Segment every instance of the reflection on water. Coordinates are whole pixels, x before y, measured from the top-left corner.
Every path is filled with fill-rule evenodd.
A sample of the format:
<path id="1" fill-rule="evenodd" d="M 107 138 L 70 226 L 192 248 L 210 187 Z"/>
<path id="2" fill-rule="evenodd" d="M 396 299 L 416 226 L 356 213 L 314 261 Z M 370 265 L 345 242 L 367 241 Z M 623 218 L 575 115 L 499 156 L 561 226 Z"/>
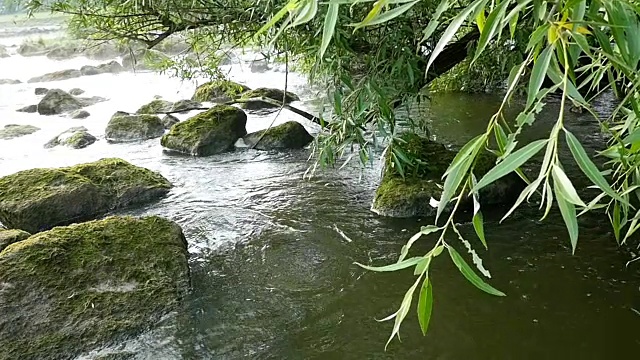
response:
<path id="1" fill-rule="evenodd" d="M 125 213 L 139 215 L 160 214 L 182 225 L 190 246 L 194 290 L 182 310 L 139 339 L 110 350 L 133 351 L 136 359 L 405 359 L 594 359 L 631 357 L 640 350 L 640 339 L 637 335 L 640 317 L 631 310 L 640 308 L 638 267 L 624 268 L 627 256 L 617 250 L 605 217 L 593 216 L 582 221 L 581 242 L 575 256 L 571 255 L 563 222 L 556 214 L 540 224 L 537 212 L 526 208 L 501 225 L 491 218 L 486 227 L 491 251 L 482 251 L 477 240 L 474 244 L 493 276 L 491 283 L 508 294 L 504 299 L 488 296 L 469 285 L 444 255 L 435 261 L 432 272 L 436 302 L 429 336 L 422 338 L 412 310 L 402 330 L 402 342 L 393 342 L 385 353 L 384 344 L 393 324 L 375 321 L 394 312 L 412 280 L 411 272 L 376 274 L 359 269 L 353 262 L 383 264 L 395 261 L 401 246 L 427 219 L 397 220 L 378 217 L 368 210 L 378 176 L 375 168 L 323 172 L 311 180 L 301 180 L 308 165 L 306 152 L 269 153 L 245 150 L 204 158 L 165 155 L 157 140 L 131 144 L 111 145 L 102 140 L 84 150 L 44 149 L 42 144 L 68 127 L 82 125 L 100 137 L 109 118 L 117 110 L 132 111 L 158 94 L 171 101 L 190 97 L 196 84 L 147 73 L 102 75 L 44 84 L 0 85 L 0 126 L 10 123 L 27 123 L 43 128 L 35 134 L 0 143 L 0 176 L 33 167 L 68 165 L 108 157 L 119 157 L 162 173 L 176 185 L 168 197 L 155 204 Z M 482 130 L 501 99 L 486 95 L 436 96 L 424 115 L 435 138 L 458 146 Z M 92 116 L 84 121 L 17 113 L 13 110 L 37 101 L 32 89 L 41 85 L 66 89 L 77 87 L 87 90 L 87 96 L 104 96 L 110 100 L 88 108 Z M 72 68 L 92 62 L 82 58 L 57 63 L 43 57 L 25 58 L 15 56 L 0 61 L 0 78 L 9 77 L 23 80 L 55 69 Z M 251 73 L 247 65 L 229 68 L 234 79 L 252 86 L 283 86 L 283 72 Z M 568 113 L 568 122 L 579 137 L 589 139 L 590 148 L 600 145 L 592 119 Z M 312 111 L 317 99 L 302 77 L 292 74 L 288 81 L 292 91 L 301 94 L 300 106 Z M 540 121 L 524 135 L 530 139 L 541 138 L 553 119 L 554 105 L 549 105 L 539 117 Z M 267 127 L 273 117 L 249 117 L 249 131 Z M 287 114 L 277 121 L 298 120 L 314 132 L 317 128 L 295 115 Z M 416 254 L 427 250 L 434 239 L 426 238 L 415 245 Z M 473 229 L 467 224 L 460 227 L 473 240 Z M 345 233 L 352 242 L 341 236 L 335 228 Z"/>

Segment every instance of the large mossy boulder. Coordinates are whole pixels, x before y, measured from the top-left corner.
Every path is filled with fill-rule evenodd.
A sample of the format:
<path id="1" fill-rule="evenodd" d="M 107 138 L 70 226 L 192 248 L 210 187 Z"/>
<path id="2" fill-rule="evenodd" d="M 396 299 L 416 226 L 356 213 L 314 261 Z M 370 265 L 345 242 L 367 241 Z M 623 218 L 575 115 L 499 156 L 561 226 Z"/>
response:
<path id="1" fill-rule="evenodd" d="M 55 115 L 73 111 L 81 108 L 85 105 L 79 99 L 64 91 L 59 89 L 50 89 L 38 104 L 38 113 L 42 115 Z"/>
<path id="2" fill-rule="evenodd" d="M 146 114 L 138 115 L 121 115 L 117 113 L 110 119 L 105 131 L 105 136 L 107 141 L 116 143 L 121 142 L 128 142 L 145 140 L 159 137 L 163 135 L 165 130 L 162 122 L 158 116 Z"/>
<path id="3" fill-rule="evenodd" d="M 299 97 L 295 94 L 290 92 L 272 88 L 259 88 L 248 91 L 242 94 L 240 98 L 240 107 L 250 111 L 268 111 L 280 107 L 284 99 L 285 105 L 294 101 L 298 101 Z M 274 103 L 257 100 L 249 100 L 252 99 L 258 99 L 263 98 L 273 100 Z"/>
<path id="4" fill-rule="evenodd" d="M 250 90 L 250 88 L 244 85 L 226 80 L 218 80 L 205 83 L 197 87 L 192 99 L 192 100 L 200 102 L 225 102 L 239 97 L 243 93 Z"/>
<path id="5" fill-rule="evenodd" d="M 241 110 L 234 107 L 223 105 L 217 105 L 210 109 L 175 125 L 171 128 L 170 132 L 162 137 L 161 144 L 167 149 L 196 156 L 208 156 L 228 151 L 233 149 L 235 142 L 246 134 L 246 127 L 247 115 Z"/>
<path id="6" fill-rule="evenodd" d="M 174 103 L 165 100 L 159 99 L 155 99 L 149 103 L 142 106 L 136 111 L 136 114 L 158 114 L 165 113 L 171 111 L 172 107 L 173 107 Z"/>
<path id="7" fill-rule="evenodd" d="M 96 142 L 97 138 L 89 133 L 85 127 L 74 127 L 67 130 L 54 138 L 48 142 L 43 146 L 46 148 L 52 148 L 60 145 L 67 146 L 74 149 L 79 149 L 84 148 Z"/>
<path id="8" fill-rule="evenodd" d="M 243 139 L 248 146 L 259 150 L 297 149 L 303 148 L 314 139 L 300 123 L 294 121 L 290 121 L 283 124 L 264 130 L 248 134 Z"/>
<path id="9" fill-rule="evenodd" d="M 110 158 L 94 162 L 63 168 L 40 168 L 23 171 L 0 178 L 0 222 L 10 228 L 20 229 L 33 233 L 59 226 L 93 219 L 113 210 L 151 202 L 167 194 L 172 185 L 169 181 L 159 174 L 144 168 L 138 167 L 120 159 Z"/>
<path id="10" fill-rule="evenodd" d="M 75 78 L 82 76 L 81 70 L 71 69 L 66 69 L 68 70 L 63 70 L 45 74 L 40 76 L 35 77 L 28 80 L 28 83 L 48 82 L 55 81 L 59 81 L 68 79 Z"/>
<path id="11" fill-rule="evenodd" d="M 435 216 L 437 208 L 432 206 L 433 202 L 440 199 L 442 191 L 442 176 L 457 153 L 448 149 L 443 145 L 414 134 L 406 134 L 402 136 L 403 143 L 397 143 L 392 146 L 399 146 L 402 152 L 412 158 L 419 160 L 413 164 L 413 168 L 405 169 L 406 177 L 402 177 L 391 158 L 391 152 L 387 153 L 380 185 L 376 191 L 371 210 L 379 215 L 400 218 L 431 216 Z M 525 185 L 523 181 L 515 174 L 511 174 L 480 190 L 480 205 L 495 205 L 505 203 L 517 196 Z M 474 172 L 478 179 L 494 166 L 496 159 L 491 153 L 480 153 Z M 466 208 L 472 205 L 472 198 L 465 195 L 461 207 Z"/>
<path id="12" fill-rule="evenodd" d="M 11 244 L 24 240 L 32 235 L 22 230 L 16 229 L 11 229 L 9 230 L 0 228 L 0 252 L 2 252 L 5 248 Z"/>
<path id="13" fill-rule="evenodd" d="M 10 245 L 0 253 L 0 356 L 0 360 L 35 360 L 46 359 L 57 360 L 78 358 L 92 351 L 117 344 L 154 326 L 164 317 L 178 309 L 190 289 L 187 243 L 180 227 L 173 222 L 156 216 L 142 218 L 114 217 L 54 229 L 34 235 L 25 240 Z"/>
<path id="14" fill-rule="evenodd" d="M 0 129 L 0 140 L 7 140 L 31 134 L 36 132 L 40 130 L 40 128 L 30 125 L 7 124 L 4 128 Z"/>

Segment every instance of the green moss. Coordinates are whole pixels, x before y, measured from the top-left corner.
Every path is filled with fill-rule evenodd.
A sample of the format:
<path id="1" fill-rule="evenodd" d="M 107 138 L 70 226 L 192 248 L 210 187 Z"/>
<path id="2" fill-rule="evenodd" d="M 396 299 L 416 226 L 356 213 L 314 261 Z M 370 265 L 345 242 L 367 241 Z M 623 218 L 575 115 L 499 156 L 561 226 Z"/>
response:
<path id="1" fill-rule="evenodd" d="M 107 140 L 113 142 L 142 140 L 160 137 L 164 134 L 164 127 L 159 117 L 155 115 L 148 114 L 134 115 L 126 115 L 118 116 L 115 113 L 110 120 L 105 131 L 105 136 Z"/>
<path id="2" fill-rule="evenodd" d="M 20 230 L 14 229 L 8 230 L 0 229 L 0 253 L 9 245 L 26 239 L 32 235 L 27 232 Z"/>
<path id="3" fill-rule="evenodd" d="M 239 109 L 235 107 L 224 105 L 217 105 L 208 110 L 175 125 L 171 127 L 169 133 L 163 136 L 160 143 L 167 148 L 194 155 L 207 155 L 228 150 L 235 142 L 238 138 L 246 134 L 245 123 L 246 125 L 246 114 Z"/>
<path id="4" fill-rule="evenodd" d="M 152 171 L 132 165 L 121 159 L 109 158 L 90 163 L 55 169 L 31 169 L 0 178 L 0 221 L 9 227 L 22 229 L 33 233 L 47 229 L 57 225 L 63 225 L 78 221 L 92 219 L 113 209 L 149 202 L 167 193 L 172 186 L 164 177 Z"/>
<path id="5" fill-rule="evenodd" d="M 242 93 L 250 90 L 247 86 L 227 80 L 216 80 L 200 85 L 196 90 L 192 98 L 192 100 L 200 102 L 213 101 L 211 102 L 220 101 L 226 101 L 237 98 Z"/>
<path id="6" fill-rule="evenodd" d="M 290 121 L 274 127 L 249 134 L 244 139 L 248 146 L 253 146 L 257 149 L 263 150 L 278 149 L 293 149 L 302 148 L 310 143 L 314 139 L 299 122 Z"/>
<path id="7" fill-rule="evenodd" d="M 0 283 L 5 285 L 0 302 L 3 311 L 0 317 L 0 359 L 60 359 L 73 358 L 81 353 L 119 340 L 124 337 L 143 330 L 157 322 L 163 315 L 176 308 L 189 286 L 186 242 L 179 225 L 158 217 L 138 219 L 127 217 L 111 217 L 103 220 L 56 228 L 33 236 L 28 239 L 10 246 L 0 253 Z"/>
<path id="8" fill-rule="evenodd" d="M 136 114 L 153 114 L 164 113 L 170 111 L 173 105 L 173 103 L 165 100 L 157 99 L 139 108 L 136 112 Z"/>

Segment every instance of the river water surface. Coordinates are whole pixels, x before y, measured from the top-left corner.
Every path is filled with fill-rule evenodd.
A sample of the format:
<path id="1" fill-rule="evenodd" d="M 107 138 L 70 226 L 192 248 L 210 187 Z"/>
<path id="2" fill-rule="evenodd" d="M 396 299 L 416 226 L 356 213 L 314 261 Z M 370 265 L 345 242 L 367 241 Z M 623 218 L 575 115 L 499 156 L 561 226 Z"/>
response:
<path id="1" fill-rule="evenodd" d="M 272 153 L 244 150 L 203 158 L 164 154 L 158 139 L 132 144 L 107 144 L 103 135 L 107 121 L 116 110 L 134 111 L 157 95 L 171 101 L 192 97 L 196 84 L 153 73 L 125 73 L 82 77 L 53 83 L 0 85 L 0 127 L 10 123 L 34 125 L 42 129 L 34 134 L 11 140 L 0 140 L 0 177 L 28 168 L 65 166 L 115 156 L 161 173 L 176 185 L 167 198 L 143 208 L 125 213 L 137 215 L 157 214 L 180 223 L 190 245 L 193 290 L 183 309 L 141 337 L 98 353 L 127 352 L 135 359 L 613 359 L 640 357 L 640 273 L 637 265 L 625 266 L 630 256 L 617 248 L 605 216 L 583 218 L 579 248 L 572 257 L 562 218 L 554 213 L 542 223 L 537 220 L 541 213 L 526 208 L 501 225 L 490 217 L 486 228 L 490 251 L 483 251 L 478 241 L 471 240 L 493 276 L 490 282 L 509 296 L 495 299 L 469 285 L 444 255 L 432 264 L 435 304 L 429 335 L 422 337 L 412 309 L 402 329 L 402 339 L 383 349 L 393 324 L 375 321 L 395 312 L 413 278 L 410 271 L 381 274 L 367 272 L 352 263 L 357 262 L 381 265 L 396 261 L 401 246 L 427 219 L 398 220 L 380 217 L 369 211 L 379 172 L 376 166 L 324 171 L 307 181 L 302 176 L 310 165 L 308 151 Z M 437 96 L 423 115 L 436 139 L 459 146 L 483 129 L 499 99 L 491 96 Z M 82 120 L 15 112 L 18 108 L 38 102 L 33 89 L 38 86 L 67 90 L 77 87 L 86 90 L 86 96 L 101 96 L 110 100 L 87 108 L 92 117 Z M 25 80 L 48 72 L 100 63 L 84 58 L 61 61 L 15 55 L 0 60 L 0 78 Z M 237 63 L 229 68 L 232 79 L 252 87 L 284 87 L 285 75 L 279 68 L 253 73 L 247 63 Z M 42 148 L 48 140 L 71 126 L 84 126 L 101 140 L 85 149 Z M 303 100 L 293 105 L 317 113 L 318 97 L 302 76 L 290 73 L 287 86 Z M 585 116 L 569 115 L 574 132 L 592 148 L 601 143 L 596 126 Z M 538 139 L 553 118 L 552 105 L 527 136 Z M 248 118 L 248 132 L 268 127 L 274 115 Z M 313 133 L 319 131 L 313 124 L 291 113 L 282 113 L 275 123 L 297 119 Z M 430 249 L 434 239 L 426 238 L 414 246 L 416 253 Z M 0 43 L 11 46 L 20 43 L 24 38 L 3 36 Z M 471 225 L 460 227 L 469 239 L 475 239 Z"/>

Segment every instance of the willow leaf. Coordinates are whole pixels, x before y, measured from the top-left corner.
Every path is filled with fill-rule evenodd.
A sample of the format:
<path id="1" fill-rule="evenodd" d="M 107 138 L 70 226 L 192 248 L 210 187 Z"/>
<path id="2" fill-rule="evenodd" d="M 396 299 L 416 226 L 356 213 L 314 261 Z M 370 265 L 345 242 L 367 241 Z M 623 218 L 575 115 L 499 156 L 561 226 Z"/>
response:
<path id="1" fill-rule="evenodd" d="M 323 30 L 323 35 L 319 55 L 319 59 L 322 60 L 335 31 L 338 16 L 339 8 L 339 4 L 334 3 L 330 3 L 328 9 L 325 19 Z"/>
<path id="2" fill-rule="evenodd" d="M 502 161 L 489 171 L 479 180 L 477 184 L 471 191 L 476 192 L 482 188 L 516 170 L 534 155 L 540 151 L 547 143 L 549 139 L 541 139 L 530 143 L 522 148 L 505 157 L 503 161 Z"/>
<path id="3" fill-rule="evenodd" d="M 563 192 L 558 187 L 558 183 L 554 181 L 554 191 L 556 195 L 556 201 L 560 210 L 562 216 L 568 231 L 572 248 L 572 253 L 574 253 L 577 245 L 578 235 L 578 227 L 576 214 L 575 205 L 570 202 L 565 196 Z"/>
<path id="4" fill-rule="evenodd" d="M 448 251 L 451 258 L 453 262 L 457 267 L 464 277 L 471 283 L 479 289 L 489 294 L 497 296 L 506 296 L 506 294 L 496 289 L 488 284 L 477 275 L 469 266 L 464 260 L 458 252 L 451 246 L 447 246 Z"/>
<path id="5" fill-rule="evenodd" d="M 423 335 L 426 335 L 428 328 L 432 312 L 433 302 L 433 294 L 432 285 L 430 279 L 426 277 L 421 287 L 417 309 L 419 322 Z"/>

